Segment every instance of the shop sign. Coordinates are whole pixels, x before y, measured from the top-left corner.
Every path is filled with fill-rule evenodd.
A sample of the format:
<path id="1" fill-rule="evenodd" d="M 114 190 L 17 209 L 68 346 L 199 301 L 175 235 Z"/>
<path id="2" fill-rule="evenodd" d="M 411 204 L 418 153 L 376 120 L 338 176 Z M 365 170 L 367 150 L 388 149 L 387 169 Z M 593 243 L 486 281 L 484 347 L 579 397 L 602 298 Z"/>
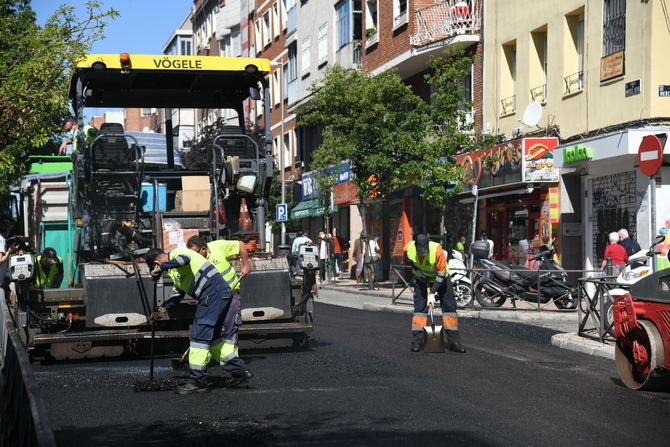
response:
<path id="1" fill-rule="evenodd" d="M 522 182 L 522 140 L 515 140 L 507 143 L 478 151 L 460 155 L 456 157 L 456 163 L 464 168 L 464 176 L 463 180 L 466 189 L 471 189 L 473 185 L 477 185 L 480 190 L 484 188 Z"/>
<path id="2" fill-rule="evenodd" d="M 357 200 L 357 190 L 356 186 L 354 182 L 347 182 L 338 184 L 333 187 L 333 204 L 337 205 L 341 205 L 348 204 L 353 201 Z"/>
<path id="3" fill-rule="evenodd" d="M 620 76 L 624 75 L 624 51 L 621 51 L 601 58 L 601 71 L 600 80 L 601 82 Z"/>
<path id="4" fill-rule="evenodd" d="M 661 97 L 670 97 L 670 85 L 660 85 L 659 88 L 658 96 Z"/>
<path id="5" fill-rule="evenodd" d="M 302 192 L 302 196 L 301 200 L 307 200 L 319 197 L 321 192 L 317 188 L 316 179 L 317 173 L 312 171 L 313 172 L 306 173 L 301 176 Z M 336 175 L 336 184 L 348 182 L 351 180 L 351 173 L 349 161 L 345 161 L 334 167 L 328 168 L 326 171 L 327 175 Z"/>
<path id="6" fill-rule="evenodd" d="M 625 95 L 626 97 L 639 94 L 640 92 L 640 80 L 634 80 L 636 81 L 632 81 L 625 84 Z"/>
<path id="7" fill-rule="evenodd" d="M 558 138 L 528 138 L 523 140 L 524 154 L 525 165 L 524 165 L 522 182 L 557 182 L 559 178 L 559 171 L 554 166 L 553 150 L 558 144 Z"/>
<path id="8" fill-rule="evenodd" d="M 576 145 L 573 147 L 568 147 L 563 150 L 564 163 L 572 163 L 585 160 L 589 160 L 593 157 L 592 153 L 592 149 L 580 145 Z"/>

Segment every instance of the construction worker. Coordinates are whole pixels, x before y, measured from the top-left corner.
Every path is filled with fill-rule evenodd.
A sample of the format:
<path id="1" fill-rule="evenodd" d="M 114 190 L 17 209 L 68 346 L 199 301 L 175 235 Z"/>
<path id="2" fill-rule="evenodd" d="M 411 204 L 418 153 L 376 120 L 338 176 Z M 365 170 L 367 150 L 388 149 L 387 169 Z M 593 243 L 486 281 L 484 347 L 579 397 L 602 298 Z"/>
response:
<path id="1" fill-rule="evenodd" d="M 190 381 L 178 386 L 176 390 L 177 394 L 185 394 L 204 391 L 208 389 L 207 376 L 207 365 L 212 357 L 221 363 L 221 350 L 224 344 L 213 345 L 215 336 L 221 333 L 225 318 L 231 303 L 232 293 L 230 287 L 212 264 L 199 254 L 186 248 L 173 249 L 168 256 L 161 249 L 153 248 L 145 256 L 145 262 L 149 266 L 152 279 L 158 281 L 164 271 L 168 271 L 177 292 L 152 314 L 152 319 L 160 319 L 166 315 L 168 310 L 180 302 L 186 293 L 197 300 L 197 306 L 191 330 L 189 353 Z M 244 361 L 238 357 L 227 359 L 224 369 L 240 382 L 247 381 L 253 376 L 244 366 Z"/>
<path id="2" fill-rule="evenodd" d="M 84 125 L 80 131 L 79 124 L 76 118 L 70 115 L 64 122 L 63 127 L 65 131 L 70 132 L 70 137 L 62 142 L 59 148 L 59 154 L 65 154 L 67 150 L 67 145 L 72 144 L 72 153 L 77 153 L 81 148 L 81 142 L 83 142 L 84 146 L 88 147 L 99 134 L 99 130 L 91 125 Z"/>
<path id="3" fill-rule="evenodd" d="M 450 351 L 463 353 L 467 351 L 461 346 L 458 328 L 458 317 L 456 311 L 457 307 L 451 282 L 448 276 L 448 267 L 446 254 L 440 244 L 428 240 L 427 234 L 418 234 L 404 249 L 406 256 L 412 264 L 412 270 L 416 280 L 414 288 L 414 312 L 411 325 L 412 335 L 411 352 L 418 352 L 422 349 L 423 327 L 428 326 L 428 305 L 435 305 L 437 295 L 441 301 L 442 317 L 442 323 L 444 327 L 447 346 Z M 431 292 L 426 294 L 429 287 Z"/>
<path id="4" fill-rule="evenodd" d="M 61 257 L 57 256 L 55 249 L 49 247 L 44 249 L 41 255 L 36 257 L 35 262 L 35 272 L 33 280 L 33 286 L 36 288 L 59 288 L 63 278 L 63 261 Z"/>
<path id="5" fill-rule="evenodd" d="M 230 240 L 218 240 L 207 243 L 199 236 L 192 236 L 186 243 L 187 248 L 200 254 L 213 264 L 231 288 L 233 293 L 231 303 L 223 322 L 223 332 L 220 337 L 212 342 L 212 347 L 218 349 L 219 344 L 223 345 L 220 349 L 220 363 L 225 368 L 229 359 L 234 359 L 238 357 L 238 349 L 239 329 L 242 323 L 240 296 L 240 279 L 251 272 L 252 268 L 246 249 L 242 241 Z M 230 262 L 230 258 L 240 257 L 243 264 L 238 278 Z M 232 377 L 228 384 L 238 386 L 246 380 L 245 376 Z"/>

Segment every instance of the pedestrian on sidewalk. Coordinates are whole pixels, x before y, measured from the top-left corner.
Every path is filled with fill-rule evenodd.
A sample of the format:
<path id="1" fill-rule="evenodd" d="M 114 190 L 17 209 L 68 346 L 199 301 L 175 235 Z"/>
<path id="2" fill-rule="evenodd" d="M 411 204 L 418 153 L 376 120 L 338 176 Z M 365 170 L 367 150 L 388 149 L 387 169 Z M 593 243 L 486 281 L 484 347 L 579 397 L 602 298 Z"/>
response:
<path id="1" fill-rule="evenodd" d="M 628 255 L 625 248 L 619 244 L 619 234 L 616 232 L 611 232 L 608 237 L 610 244 L 606 247 L 600 269 L 605 270 L 608 265 L 608 258 L 611 258 L 611 271 L 606 273 L 610 275 L 618 276 L 625 267 L 628 262 Z"/>
<path id="2" fill-rule="evenodd" d="M 333 267 L 334 279 L 337 280 L 339 279 L 339 275 L 343 270 L 343 242 L 341 237 L 337 233 L 336 229 L 334 227 L 333 230 L 332 242 L 333 248 Z"/>
<path id="3" fill-rule="evenodd" d="M 618 231 L 618 234 L 620 239 L 618 244 L 624 247 L 629 257 L 641 250 L 639 243 L 631 237 L 629 235 L 628 230 L 623 228 Z"/>
<path id="4" fill-rule="evenodd" d="M 355 273 L 355 277 L 358 284 L 363 270 L 364 256 L 367 244 L 367 238 L 364 232 L 360 232 L 360 236 L 354 243 L 354 247 L 352 253 L 352 257 L 356 265 Z"/>
<path id="5" fill-rule="evenodd" d="M 329 263 L 329 250 L 327 238 L 325 232 L 321 231 L 318 237 L 317 242 L 319 257 L 319 273 L 320 279 L 322 283 L 326 281 L 327 264 Z"/>
<path id="6" fill-rule="evenodd" d="M 300 265 L 299 255 L 300 247 L 303 245 L 312 245 L 312 240 L 308 237 L 300 230 L 297 235 L 292 244 L 293 266 L 295 275 L 302 274 L 302 269 Z"/>
<path id="7" fill-rule="evenodd" d="M 411 347 L 411 352 L 419 352 L 422 348 L 423 328 L 428 325 L 428 315 L 429 305 L 435 306 L 436 296 L 440 299 L 442 312 L 442 321 L 444 328 L 446 343 L 449 350 L 460 353 L 467 352 L 461 345 L 458 324 L 457 306 L 452 285 L 448 275 L 448 267 L 446 254 L 440 244 L 428 240 L 427 234 L 418 234 L 404 249 L 405 255 L 411 263 L 413 273 L 416 279 L 414 290 L 414 312 L 411 325 L 412 340 Z"/>

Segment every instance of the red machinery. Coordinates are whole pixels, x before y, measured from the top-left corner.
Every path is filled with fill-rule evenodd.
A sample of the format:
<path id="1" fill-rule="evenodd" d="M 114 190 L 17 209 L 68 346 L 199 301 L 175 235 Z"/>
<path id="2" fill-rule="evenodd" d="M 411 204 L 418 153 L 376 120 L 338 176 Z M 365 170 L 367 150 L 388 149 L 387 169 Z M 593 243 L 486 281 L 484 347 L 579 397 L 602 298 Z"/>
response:
<path id="1" fill-rule="evenodd" d="M 640 390 L 655 389 L 670 385 L 670 268 L 655 273 L 633 285 L 629 294 L 624 295 L 614 301 L 614 326 L 616 338 L 615 358 L 618 374 L 627 387 Z"/>

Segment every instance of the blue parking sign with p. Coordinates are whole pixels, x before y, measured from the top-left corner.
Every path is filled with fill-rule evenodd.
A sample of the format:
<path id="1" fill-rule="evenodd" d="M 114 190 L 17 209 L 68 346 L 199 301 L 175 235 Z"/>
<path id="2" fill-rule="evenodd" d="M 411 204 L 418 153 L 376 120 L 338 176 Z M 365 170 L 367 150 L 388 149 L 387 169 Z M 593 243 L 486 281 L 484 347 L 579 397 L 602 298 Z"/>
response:
<path id="1" fill-rule="evenodd" d="M 284 222 L 287 221 L 288 215 L 287 205 L 285 204 L 277 204 L 276 207 L 276 221 L 280 222 Z"/>

